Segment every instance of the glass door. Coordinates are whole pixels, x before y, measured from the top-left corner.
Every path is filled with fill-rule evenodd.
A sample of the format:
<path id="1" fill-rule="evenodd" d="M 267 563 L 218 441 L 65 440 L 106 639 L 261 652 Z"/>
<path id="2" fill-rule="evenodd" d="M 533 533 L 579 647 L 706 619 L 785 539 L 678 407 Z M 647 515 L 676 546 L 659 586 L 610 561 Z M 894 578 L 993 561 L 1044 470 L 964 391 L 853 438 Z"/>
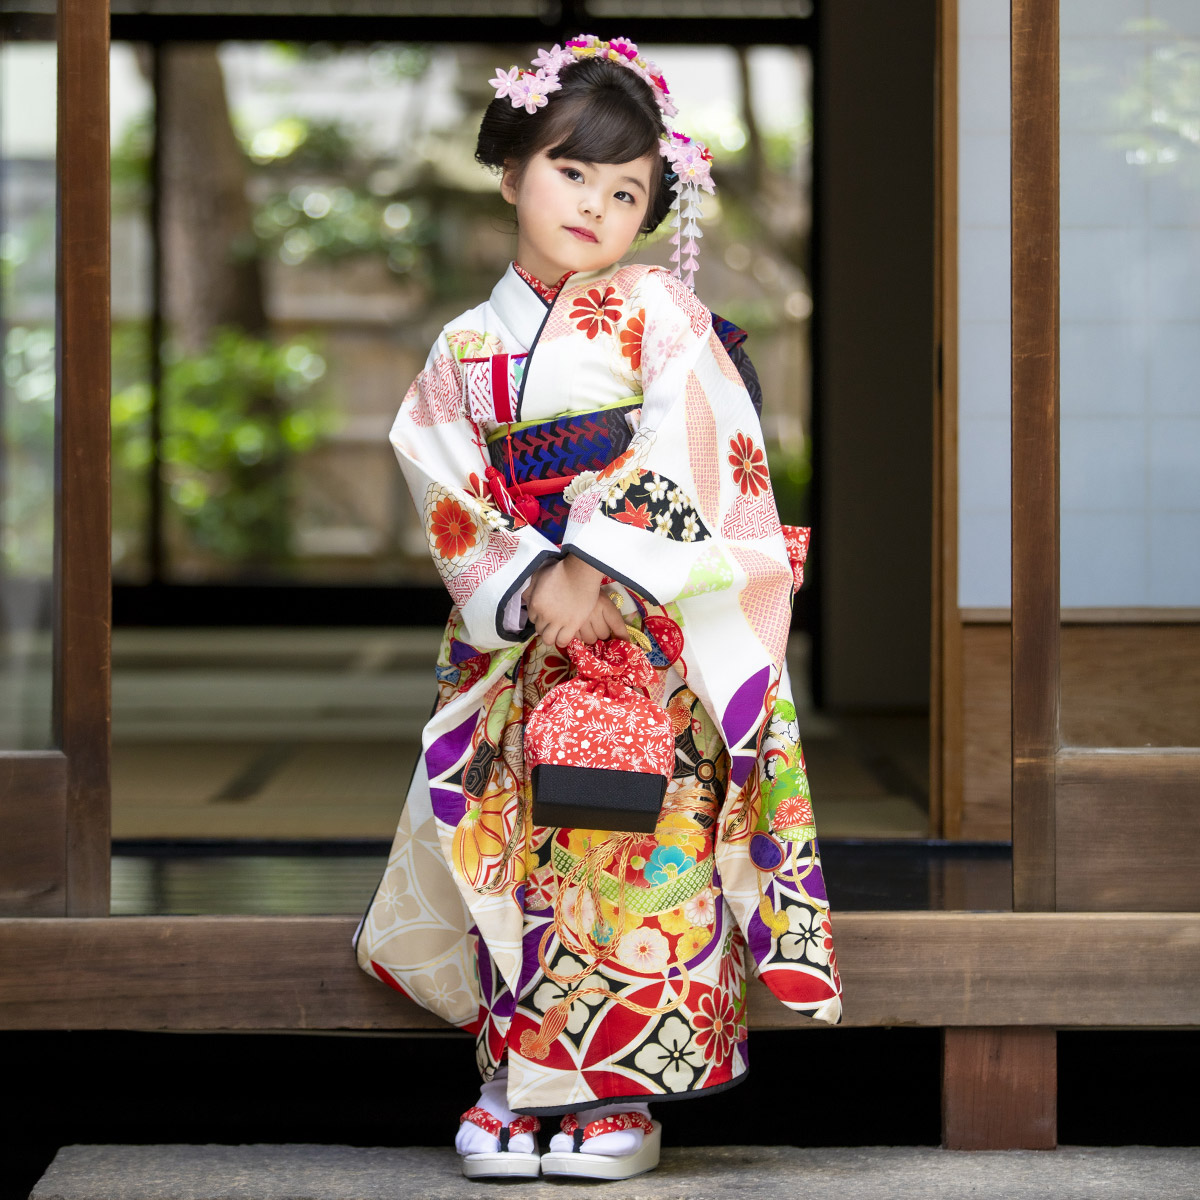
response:
<path id="1" fill-rule="evenodd" d="M 109 589 L 108 396 L 108 251 L 107 4 L 94 0 L 63 0 L 56 17 L 7 14 L 0 18 L 0 320 L 4 341 L 4 371 L 0 386 L 0 758 L 5 777 L 0 799 L 0 914 L 7 916 L 99 915 L 108 913 L 108 593 Z"/>

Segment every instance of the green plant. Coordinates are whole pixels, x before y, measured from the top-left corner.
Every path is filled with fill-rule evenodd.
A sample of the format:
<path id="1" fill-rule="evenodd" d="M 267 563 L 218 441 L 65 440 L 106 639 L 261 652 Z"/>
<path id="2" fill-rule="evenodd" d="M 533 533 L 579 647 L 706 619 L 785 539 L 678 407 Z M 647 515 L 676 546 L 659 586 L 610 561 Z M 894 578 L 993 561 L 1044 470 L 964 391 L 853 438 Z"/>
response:
<path id="1" fill-rule="evenodd" d="M 165 348 L 162 399 L 162 456 L 168 512 L 196 549 L 244 567 L 285 561 L 292 555 L 290 508 L 293 465 L 336 425 L 336 417 L 320 399 L 316 386 L 325 374 L 325 361 L 309 338 L 278 344 L 231 329 L 220 329 L 205 353 L 185 356 L 170 346 Z M 147 384 L 135 378 L 113 394 L 113 454 L 132 491 L 153 457 L 149 431 L 150 392 Z"/>

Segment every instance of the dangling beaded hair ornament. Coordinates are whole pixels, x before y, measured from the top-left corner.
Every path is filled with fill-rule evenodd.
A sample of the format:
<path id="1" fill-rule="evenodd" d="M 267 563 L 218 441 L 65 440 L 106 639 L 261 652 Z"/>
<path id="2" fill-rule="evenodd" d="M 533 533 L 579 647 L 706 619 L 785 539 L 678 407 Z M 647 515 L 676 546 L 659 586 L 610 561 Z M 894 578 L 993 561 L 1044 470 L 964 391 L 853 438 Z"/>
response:
<path id="1" fill-rule="evenodd" d="M 622 37 L 605 42 L 592 35 L 581 35 L 566 42 L 565 48 L 555 44 L 550 50 L 540 49 L 530 70 L 514 66 L 508 71 L 499 68 L 490 83 L 496 90 L 497 98 L 509 98 L 513 106 L 532 114 L 547 104 L 550 93 L 560 89 L 559 72 L 583 59 L 603 57 L 633 71 L 649 85 L 664 117 L 676 115 L 677 110 L 670 98 L 667 84 L 656 64 L 639 56 L 637 45 Z M 712 155 L 704 144 L 670 128 L 660 138 L 660 153 L 671 167 L 666 179 L 676 196 L 671 210 L 674 274 L 692 288 L 694 273 L 698 268 L 698 240 L 703 236 L 698 224 L 702 211 L 701 189 L 711 194 L 716 191 L 711 178 Z"/>

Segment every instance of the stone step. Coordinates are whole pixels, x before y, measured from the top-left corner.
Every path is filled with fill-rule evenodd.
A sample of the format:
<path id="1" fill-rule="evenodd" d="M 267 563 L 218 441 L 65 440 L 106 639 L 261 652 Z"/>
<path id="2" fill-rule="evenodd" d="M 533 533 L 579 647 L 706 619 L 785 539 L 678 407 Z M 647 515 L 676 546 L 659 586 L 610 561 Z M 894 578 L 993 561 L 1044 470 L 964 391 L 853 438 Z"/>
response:
<path id="1" fill-rule="evenodd" d="M 520 1200 L 723 1200 L 730 1193 L 763 1200 L 789 1200 L 796 1196 L 827 1196 L 842 1200 L 946 1200 L 975 1196 L 1019 1200 L 1194 1199 L 1200 1192 L 1200 1148 L 1062 1147 L 1054 1151 L 958 1152 L 914 1147 L 818 1148 L 735 1147 L 665 1148 L 659 1169 L 645 1176 L 605 1185 L 548 1180 L 521 1181 Z M 477 1200 L 504 1188 L 462 1178 L 454 1151 L 441 1148 L 361 1148 L 320 1145 L 77 1145 L 62 1148 L 29 1200 Z"/>

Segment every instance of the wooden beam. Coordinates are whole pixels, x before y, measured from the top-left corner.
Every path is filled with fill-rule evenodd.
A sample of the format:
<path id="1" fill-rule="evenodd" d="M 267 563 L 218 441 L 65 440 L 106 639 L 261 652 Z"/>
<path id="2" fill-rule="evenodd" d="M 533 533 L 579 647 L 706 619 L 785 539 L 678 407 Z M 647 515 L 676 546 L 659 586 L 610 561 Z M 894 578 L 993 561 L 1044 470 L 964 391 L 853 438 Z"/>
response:
<path id="1" fill-rule="evenodd" d="M 0 920 L 0 1029 L 313 1029 L 445 1030 L 445 1025 L 358 969 L 351 950 L 354 917 L 216 917 Z M 846 1026 L 964 1026 L 1167 1027 L 1200 1026 L 1200 914 L 1032 914 L 958 913 L 846 913 L 834 918 L 840 969 L 845 986 Z M 785 1008 L 756 983 L 751 988 L 751 1028 L 825 1028 Z"/>
<path id="2" fill-rule="evenodd" d="M 1194 911 L 1200 909 L 1200 874 L 1197 870 L 1196 848 L 1200 841 L 1200 748 L 1160 748 L 1085 749 L 1076 747 L 1059 751 L 1057 766 L 1057 907 L 1063 911 L 1115 910 Z"/>
<path id="3" fill-rule="evenodd" d="M 56 582 L 55 661 L 55 740 L 67 758 L 66 854 L 68 913 L 81 916 L 107 915 L 110 889 L 110 640 L 111 620 L 110 388 L 109 109 L 108 100 L 109 16 L 107 0 L 58 0 L 58 48 L 58 360 L 60 436 L 57 451 L 60 556 Z"/>
<path id="4" fill-rule="evenodd" d="M 1059 741 L 1059 46 L 1058 0 L 1011 0 L 1011 127 L 1012 595 L 1012 797 L 1014 910 L 1053 910 L 1055 899 L 1054 763 Z"/>
<path id="5" fill-rule="evenodd" d="M 944 1148 L 952 1150 L 1051 1150 L 1057 1145 L 1057 1109 L 1056 1030 L 1043 1028 L 946 1028 L 943 1034 L 942 1124 Z"/>

